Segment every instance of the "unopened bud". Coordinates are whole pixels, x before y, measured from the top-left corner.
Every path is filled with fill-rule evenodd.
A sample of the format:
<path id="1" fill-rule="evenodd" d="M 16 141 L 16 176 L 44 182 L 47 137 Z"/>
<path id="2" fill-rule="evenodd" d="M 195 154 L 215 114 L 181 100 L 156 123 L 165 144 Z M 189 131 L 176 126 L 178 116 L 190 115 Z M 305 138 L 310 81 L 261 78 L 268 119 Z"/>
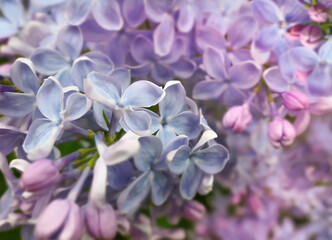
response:
<path id="1" fill-rule="evenodd" d="M 111 205 L 107 204 L 104 208 L 100 208 L 96 207 L 91 204 L 88 204 L 85 210 L 85 221 L 88 233 L 93 237 L 97 239 L 113 239 L 116 234 L 117 230 L 117 218 L 115 212 L 112 207 Z"/>
<path id="2" fill-rule="evenodd" d="M 251 113 L 250 113 L 248 104 L 244 104 L 244 105 L 232 107 L 226 113 L 223 119 L 223 123 L 224 127 L 229 128 L 235 133 L 240 133 L 244 131 L 248 126 L 252 119 Z"/>
<path id="3" fill-rule="evenodd" d="M 272 122 L 270 122 L 268 129 L 268 136 L 271 143 L 275 148 L 278 148 L 287 146 L 291 145 L 294 141 L 296 137 L 296 131 L 293 125 L 288 121 L 278 116 L 274 118 Z"/>
<path id="4" fill-rule="evenodd" d="M 329 15 L 328 11 L 325 5 L 319 3 L 315 5 L 313 5 L 311 6 L 308 11 L 309 16 L 313 21 L 321 23 L 321 22 L 325 22 L 328 19 Z"/>
<path id="5" fill-rule="evenodd" d="M 194 200 L 190 200 L 185 203 L 184 204 L 182 207 L 182 216 L 187 219 L 191 221 L 197 222 L 201 220 L 204 216 L 206 212 L 206 210 L 205 206 L 200 203 L 199 202 Z"/>
<path id="6" fill-rule="evenodd" d="M 79 240 L 83 232 L 83 220 L 81 214 L 80 207 L 75 203 L 67 199 L 56 199 L 48 205 L 39 217 L 35 229 L 35 236 L 37 240 L 52 239 L 62 239 Z"/>
<path id="7" fill-rule="evenodd" d="M 310 49 L 315 49 L 322 41 L 323 34 L 321 29 L 317 26 L 313 25 L 308 25 L 301 31 L 300 38 L 301 43 L 306 47 Z"/>
<path id="8" fill-rule="evenodd" d="M 48 159 L 44 159 L 42 160 L 38 160 L 33 163 L 24 171 L 20 180 L 20 187 L 24 190 L 30 192 L 35 192 L 43 190 L 51 186 L 55 183 L 59 176 L 59 174 L 58 170 L 55 165 L 54 162 Z"/>
<path id="9" fill-rule="evenodd" d="M 298 24 L 296 25 L 295 25 L 287 29 L 286 34 L 287 38 L 291 40 L 299 40 L 300 38 L 300 34 L 304 27 L 303 25 Z"/>
<path id="10" fill-rule="evenodd" d="M 303 93 L 296 90 L 292 90 L 282 94 L 282 104 L 288 109 L 294 111 L 303 110 L 308 108 L 309 106 L 309 100 L 307 96 L 308 95 L 303 94 Z"/>

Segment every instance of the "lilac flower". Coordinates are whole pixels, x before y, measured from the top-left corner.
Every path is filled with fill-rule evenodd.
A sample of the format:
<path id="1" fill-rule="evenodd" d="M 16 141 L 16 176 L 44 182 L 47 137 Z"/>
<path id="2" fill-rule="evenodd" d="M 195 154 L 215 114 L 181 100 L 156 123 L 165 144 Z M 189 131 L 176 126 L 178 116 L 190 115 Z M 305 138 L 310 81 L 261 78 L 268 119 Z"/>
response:
<path id="1" fill-rule="evenodd" d="M 229 158 L 229 154 L 227 150 L 222 145 L 218 144 L 212 145 L 205 149 L 203 149 L 204 145 L 209 141 L 217 137 L 216 133 L 211 130 L 206 130 L 203 134 L 197 144 L 191 149 L 188 145 L 184 145 L 168 154 L 167 157 L 169 164 L 170 171 L 175 174 L 182 174 L 180 185 L 180 192 L 183 198 L 188 199 L 192 199 L 198 190 L 200 184 L 202 180 L 203 173 L 211 174 L 215 174 L 221 171 L 224 167 Z"/>
<path id="2" fill-rule="evenodd" d="M 138 134 L 144 134 L 150 132 L 151 118 L 147 113 L 139 109 L 143 107 L 149 107 L 154 105 L 161 101 L 165 94 L 161 88 L 150 82 L 142 80 L 134 83 L 129 86 L 128 85 L 122 86 L 120 82 L 115 78 L 94 72 L 88 75 L 88 77 L 84 82 L 84 86 L 87 97 L 105 105 L 112 111 L 112 117 L 114 120 L 111 124 L 116 126 L 121 117 L 120 125 L 127 127 L 134 132 Z M 112 129 L 112 134 L 114 134 L 116 128 L 114 126 L 114 132 Z"/>
<path id="3" fill-rule="evenodd" d="M 171 47 L 170 52 L 162 57 L 155 54 L 153 48 L 153 44 L 151 40 L 143 35 L 138 35 L 132 42 L 130 48 L 131 55 L 134 59 L 139 65 L 131 67 L 134 75 L 135 75 L 135 71 L 139 73 L 139 77 L 146 76 L 150 71 L 150 76 L 152 80 L 159 84 L 163 84 L 177 76 L 181 78 L 189 78 L 193 73 L 197 65 L 192 61 L 186 58 L 182 58 L 185 41 L 182 37 L 176 37 L 173 44 Z"/>
<path id="4" fill-rule="evenodd" d="M 18 58 L 15 62 L 11 68 L 10 72 L 11 78 L 16 87 L 24 93 L 6 92 L 0 93 L 0 113 L 10 117 L 16 118 L 20 118 L 28 115 L 33 114 L 36 108 L 36 95 L 40 85 L 40 82 L 35 73 L 34 68 L 32 62 L 28 59 L 22 58 Z"/>
<path id="5" fill-rule="evenodd" d="M 45 118 L 34 120 L 30 127 L 26 138 L 23 144 L 23 148 L 27 152 L 30 159 L 40 159 L 48 156 L 50 153 L 56 140 L 60 138 L 64 129 L 79 129 L 70 123 L 70 122 L 80 118 L 90 109 L 91 102 L 82 94 L 77 92 L 71 93 L 65 100 L 64 91 L 58 81 L 52 77 L 47 78 L 37 93 L 37 104 L 40 111 L 45 117 Z M 85 129 L 84 134 L 88 134 Z"/>
<path id="6" fill-rule="evenodd" d="M 253 15 L 257 20 L 263 24 L 268 24 L 269 26 L 261 31 L 258 36 L 255 40 L 255 46 L 261 51 L 269 51 L 273 50 L 279 46 L 277 45 L 284 44 L 283 36 L 284 36 L 287 29 L 293 25 L 302 21 L 303 21 L 307 14 L 306 11 L 301 4 L 297 1 L 285 1 L 281 9 L 274 1 L 267 0 L 253 0 L 252 7 Z"/>
<path id="7" fill-rule="evenodd" d="M 186 135 L 189 139 L 193 139 L 199 135 L 201 128 L 199 121 L 199 117 L 194 113 L 185 109 L 184 110 L 186 95 L 185 90 L 181 83 L 177 81 L 168 81 L 164 89 L 166 94 L 164 99 L 159 103 L 159 107 L 160 117 L 155 114 L 148 112 L 152 119 L 152 123 L 151 132 L 155 132 L 157 129 L 157 137 L 159 137 L 163 144 L 165 146 L 178 135 Z"/>
<path id="8" fill-rule="evenodd" d="M 131 27 L 135 28 L 142 24 L 146 18 L 145 11 L 144 6 L 145 8 L 144 1 L 142 0 L 124 0 L 122 4 L 123 11 L 123 16 L 126 21 Z"/>
<path id="9" fill-rule="evenodd" d="M 166 162 L 166 157 L 168 153 L 187 143 L 187 138 L 183 136 L 178 136 L 164 148 L 160 139 L 154 136 L 149 136 L 139 138 L 141 148 L 138 153 L 134 158 L 136 167 L 143 173 L 128 186 L 120 195 L 117 201 L 117 204 L 120 210 L 124 213 L 129 213 L 135 211 L 140 204 L 142 203 L 149 193 L 151 188 L 153 203 L 158 206 L 164 203 L 173 189 L 174 183 L 173 176 L 167 171 L 168 169 Z"/>
<path id="10" fill-rule="evenodd" d="M 331 77 L 332 67 L 331 69 L 332 60 L 331 56 L 332 50 L 332 42 L 330 39 L 320 47 L 318 53 L 303 47 L 298 47 L 294 48 L 289 51 L 289 56 L 291 61 L 295 66 L 295 68 L 304 71 L 311 71 L 307 79 L 307 87 L 310 93 L 315 96 L 326 96 L 332 94 L 332 81 Z"/>
<path id="11" fill-rule="evenodd" d="M 70 0 L 68 4 L 67 11 L 67 15 L 69 23 L 73 25 L 79 25 L 83 23 L 87 18 L 90 13 L 92 14 L 98 25 L 107 30 L 120 30 L 123 26 L 123 20 L 121 15 L 120 6 L 116 0 L 105 1 L 107 0 Z"/>
<path id="12" fill-rule="evenodd" d="M 243 90 L 247 90 L 253 87 L 259 82 L 261 71 L 259 67 L 254 62 L 248 61 L 233 65 L 234 66 L 229 67 L 229 63 L 225 60 L 223 54 L 216 49 L 211 47 L 209 47 L 204 51 L 203 60 L 204 65 L 209 76 L 213 77 L 213 79 L 199 82 L 193 89 L 193 97 L 202 100 L 214 99 L 222 96 L 227 105 L 239 102 L 243 96 Z"/>

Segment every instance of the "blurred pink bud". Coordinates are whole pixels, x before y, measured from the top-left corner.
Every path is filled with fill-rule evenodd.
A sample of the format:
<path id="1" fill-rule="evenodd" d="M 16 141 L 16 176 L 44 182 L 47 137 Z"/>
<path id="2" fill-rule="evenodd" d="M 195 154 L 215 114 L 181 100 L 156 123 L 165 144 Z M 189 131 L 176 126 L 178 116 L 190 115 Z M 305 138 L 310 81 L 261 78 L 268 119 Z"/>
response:
<path id="1" fill-rule="evenodd" d="M 105 208 L 98 208 L 92 205 L 93 204 L 88 204 L 85 210 L 85 221 L 88 233 L 93 237 L 97 239 L 113 239 L 116 234 L 117 230 L 117 218 L 112 206 L 108 204 L 106 204 Z"/>
<path id="2" fill-rule="evenodd" d="M 287 146 L 291 145 L 294 141 L 296 137 L 296 131 L 293 125 L 288 121 L 278 116 L 277 116 L 269 123 L 268 130 L 268 136 L 271 143 L 275 148 L 278 148 Z"/>
<path id="3" fill-rule="evenodd" d="M 191 221 L 197 222 L 201 220 L 204 216 L 206 212 L 206 210 L 205 206 L 200 203 L 199 202 L 194 200 L 190 200 L 183 204 L 182 209 L 182 216 L 187 219 Z"/>
<path id="4" fill-rule="evenodd" d="M 257 213 L 262 207 L 262 205 L 261 201 L 258 197 L 254 195 L 250 195 L 248 199 L 248 202 L 249 206 L 252 210 L 253 211 Z"/>
<path id="5" fill-rule="evenodd" d="M 35 227 L 35 236 L 37 240 L 52 239 L 62 239 L 79 240 L 83 232 L 83 221 L 81 213 L 80 208 L 77 204 L 67 199 L 56 199 L 47 206 L 41 214 L 38 219 L 37 223 Z"/>
<path id="6" fill-rule="evenodd" d="M 308 25 L 301 31 L 300 38 L 301 43 L 306 47 L 310 49 L 315 49 L 322 41 L 323 34 L 321 29 L 317 26 L 313 25 Z"/>
<path id="7" fill-rule="evenodd" d="M 244 104 L 244 105 L 232 107 L 226 113 L 223 119 L 223 123 L 224 127 L 229 128 L 231 128 L 232 132 L 236 133 L 240 133 L 244 131 L 248 126 L 252 119 L 251 113 L 250 113 L 248 104 Z"/>
<path id="8" fill-rule="evenodd" d="M 328 11 L 325 5 L 319 3 L 315 5 L 313 5 L 311 6 L 308 11 L 309 16 L 313 21 L 321 23 L 321 22 L 325 22 L 328 19 L 329 15 Z"/>
<path id="9" fill-rule="evenodd" d="M 291 40 L 299 40 L 300 38 L 300 34 L 302 30 L 305 27 L 302 25 L 299 24 L 295 25 L 287 29 L 286 34 L 287 38 Z"/>
<path id="10" fill-rule="evenodd" d="M 306 109 L 309 107 L 309 100 L 307 96 L 303 93 L 296 90 L 292 90 L 282 94 L 282 103 L 286 108 L 290 110 L 295 111 Z"/>
<path id="11" fill-rule="evenodd" d="M 44 159 L 42 160 L 38 160 L 33 163 L 24 171 L 20 180 L 20 186 L 23 190 L 27 191 L 32 192 L 40 191 L 51 186 L 55 183 L 59 176 L 59 172 L 53 161 L 48 159 Z"/>

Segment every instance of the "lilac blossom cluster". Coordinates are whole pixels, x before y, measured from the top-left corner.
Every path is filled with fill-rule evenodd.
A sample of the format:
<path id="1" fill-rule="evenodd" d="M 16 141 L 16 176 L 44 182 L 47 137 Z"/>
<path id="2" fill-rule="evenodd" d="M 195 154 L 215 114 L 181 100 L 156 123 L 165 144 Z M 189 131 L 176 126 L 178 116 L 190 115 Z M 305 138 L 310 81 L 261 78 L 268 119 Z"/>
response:
<path id="1" fill-rule="evenodd" d="M 30 240 L 35 239 L 111 239 L 128 235 L 133 239 L 210 239 L 287 240 L 331 239 L 331 160 L 332 153 L 328 143 L 331 139 L 332 85 L 332 1 L 269 0 L 75 0 L 0 0 L 0 58 L 4 60 L 0 67 L 0 168 L 8 188 L 0 198 L 0 232 L 20 226 L 22 239 Z M 195 228 L 187 229 L 180 224 L 182 218 L 198 223 Z M 159 222 L 166 218 L 166 225 Z"/>

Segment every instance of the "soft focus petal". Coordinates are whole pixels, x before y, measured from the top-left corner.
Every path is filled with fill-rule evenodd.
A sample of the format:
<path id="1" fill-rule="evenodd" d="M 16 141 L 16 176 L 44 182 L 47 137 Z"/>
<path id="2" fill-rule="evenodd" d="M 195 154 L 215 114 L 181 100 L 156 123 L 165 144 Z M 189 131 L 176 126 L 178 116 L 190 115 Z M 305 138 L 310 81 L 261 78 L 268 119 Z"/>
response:
<path id="1" fill-rule="evenodd" d="M 195 85 L 195 86 L 193 90 L 193 97 L 194 99 L 205 100 L 215 99 L 219 97 L 223 92 L 225 88 L 225 86 L 223 82 L 221 81 L 202 81 Z"/>
<path id="2" fill-rule="evenodd" d="M 267 0 L 254 0 L 252 4 L 252 11 L 255 18 L 260 22 L 266 24 L 277 23 L 283 20 L 283 17 L 281 12 L 279 8 L 273 1 Z"/>
<path id="3" fill-rule="evenodd" d="M 168 54 L 171 50 L 175 36 L 175 32 L 173 19 L 171 16 L 167 15 L 154 31 L 153 36 L 155 53 L 161 56 L 164 56 Z"/>
<path id="4" fill-rule="evenodd" d="M 195 13 L 194 6 L 191 4 L 186 4 L 185 6 L 180 9 L 179 16 L 177 23 L 177 26 L 180 32 L 188 32 L 193 28 L 195 21 Z"/>
<path id="5" fill-rule="evenodd" d="M 308 77 L 307 79 L 308 89 L 311 94 L 315 96 L 324 96 L 331 95 L 332 93 L 332 81 L 331 72 L 332 72 L 329 67 L 319 65 L 314 69 Z"/>
<path id="6" fill-rule="evenodd" d="M 261 75 L 261 71 L 259 67 L 253 62 L 248 61 L 246 62 L 240 63 L 232 66 L 229 71 L 229 76 L 233 85 L 240 89 L 244 89 L 245 90 L 254 87 L 260 80 Z"/>
<path id="7" fill-rule="evenodd" d="M 40 48 L 36 50 L 35 50 L 31 56 L 30 58 L 34 65 L 36 70 L 40 73 L 46 75 L 51 75 L 56 73 L 62 69 L 70 65 L 67 61 L 61 54 L 54 50 L 46 48 Z"/>
<path id="8" fill-rule="evenodd" d="M 156 135 L 161 141 L 163 144 L 164 145 L 168 144 L 171 141 L 177 136 L 174 130 L 167 125 L 160 127 L 160 128 Z"/>
<path id="9" fill-rule="evenodd" d="M 312 70 L 314 67 L 318 62 L 318 56 L 314 51 L 304 47 L 295 47 L 289 51 L 289 55 L 290 61 L 294 64 L 296 68 L 305 71 Z"/>
<path id="10" fill-rule="evenodd" d="M 1 27 L 0 35 L 0 39 L 4 39 L 9 37 L 15 34 L 18 30 L 14 25 L 4 18 L 0 18 L 0 29 Z"/>
<path id="11" fill-rule="evenodd" d="M 254 41 L 255 47 L 261 51 L 270 51 L 274 49 L 280 41 L 281 37 L 279 27 L 278 27 L 274 25 L 266 28 L 265 28 L 261 31 L 260 32 L 258 36 Z"/>
<path id="12" fill-rule="evenodd" d="M 69 56 L 71 60 L 75 60 L 79 56 L 83 46 L 83 36 L 79 27 L 75 26 L 66 26 L 60 31 L 57 37 L 57 40 L 56 45 L 58 50 L 65 56 Z"/>
<path id="13" fill-rule="evenodd" d="M 246 15 L 248 16 L 244 16 L 240 17 L 236 20 L 229 26 L 229 30 L 227 34 L 227 41 L 231 42 L 231 47 L 234 48 L 240 48 L 242 47 L 252 40 L 256 29 L 256 22 L 254 18 L 250 16 Z"/>
<path id="14" fill-rule="evenodd" d="M 135 61 L 136 61 L 141 64 L 144 63 L 152 61 L 154 58 L 154 54 L 153 43 L 150 39 L 143 35 L 138 35 L 132 42 L 130 48 L 131 53 Z"/>
<path id="15" fill-rule="evenodd" d="M 67 12 L 68 22 L 72 25 L 79 25 L 83 23 L 86 19 L 90 11 L 91 6 L 93 1 L 91 0 L 73 0 L 71 1 L 70 1 L 67 7 Z"/>
<path id="16" fill-rule="evenodd" d="M 23 25 L 24 17 L 24 10 L 21 1 L 17 0 L 2 0 L 0 3 L 1 4 L 0 6 L 2 14 L 9 20 L 17 27 L 21 27 Z"/>
<path id="17" fill-rule="evenodd" d="M 71 239 L 76 240 L 80 239 L 81 236 L 83 232 L 83 218 L 81 212 L 80 207 L 75 203 L 70 202 L 70 209 L 68 217 L 59 236 L 59 239 Z"/>
<path id="18" fill-rule="evenodd" d="M 181 58 L 176 62 L 171 64 L 170 66 L 174 72 L 177 77 L 183 79 L 187 79 L 191 77 L 195 71 L 196 69 L 196 63 L 193 61 L 187 58 Z"/>
<path id="19" fill-rule="evenodd" d="M 135 28 L 142 24 L 146 17 L 145 15 L 144 6 L 144 1 L 142 0 L 124 0 L 123 3 L 122 7 L 123 9 L 123 16 L 128 23 L 132 28 Z"/>
<path id="20" fill-rule="evenodd" d="M 208 46 L 214 47 L 218 49 L 222 49 L 225 45 L 225 40 L 223 36 L 216 28 L 207 26 L 201 26 L 196 28 L 196 43 L 199 48 L 204 51 Z"/>
<path id="21" fill-rule="evenodd" d="M 319 57 L 323 60 L 329 62 L 331 65 L 332 61 L 332 40 L 330 39 L 320 47 L 319 52 Z"/>
<path id="22" fill-rule="evenodd" d="M 204 51 L 203 58 L 203 63 L 207 73 L 212 77 L 219 80 L 227 79 L 227 75 L 225 65 L 225 61 L 224 57 L 222 53 L 216 49 L 211 47 L 209 47 Z"/>
<path id="23" fill-rule="evenodd" d="M 267 84 L 270 89 L 276 92 L 284 92 L 288 90 L 289 89 L 289 85 L 285 78 L 281 75 L 279 68 L 276 66 L 274 66 L 264 71 L 263 77 Z"/>
<path id="24" fill-rule="evenodd" d="M 161 85 L 163 85 L 168 81 L 172 80 L 174 77 L 174 72 L 171 67 L 161 63 L 161 62 L 154 63 L 151 68 L 151 80 Z"/>
<path id="25" fill-rule="evenodd" d="M 115 0 L 95 0 L 93 5 L 92 12 L 93 15 L 97 23 L 103 28 L 107 30 L 115 31 L 120 30 L 123 26 L 123 20 L 121 14 L 120 7 L 117 1 Z"/>

